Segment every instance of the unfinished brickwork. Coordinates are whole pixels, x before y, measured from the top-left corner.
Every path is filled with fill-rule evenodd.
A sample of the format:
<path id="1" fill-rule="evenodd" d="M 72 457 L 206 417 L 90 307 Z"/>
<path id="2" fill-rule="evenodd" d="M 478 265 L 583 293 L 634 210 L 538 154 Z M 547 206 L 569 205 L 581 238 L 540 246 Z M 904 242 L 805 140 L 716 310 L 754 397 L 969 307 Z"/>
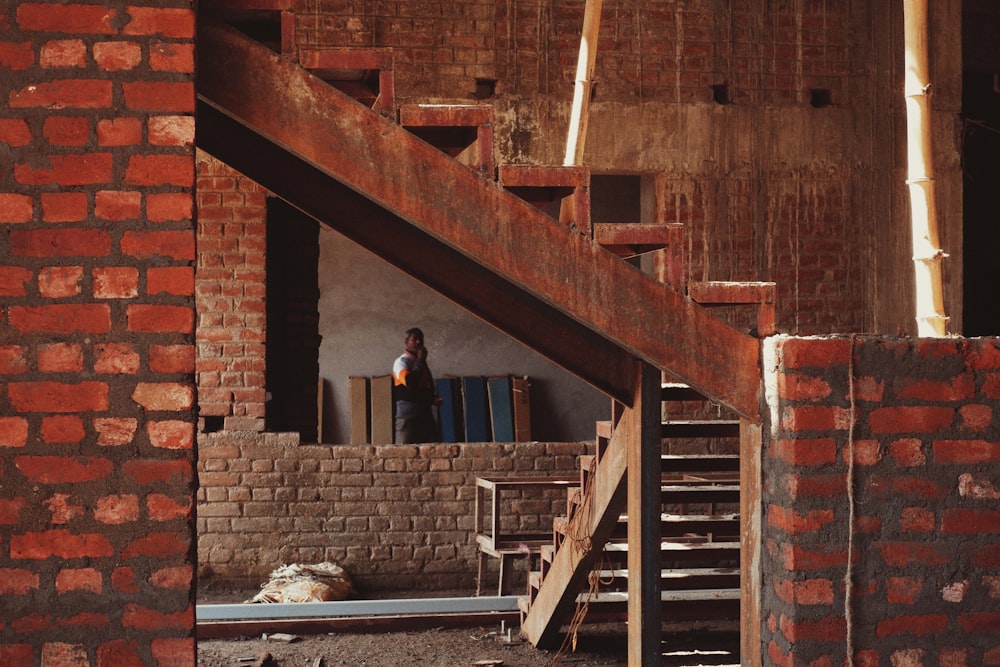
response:
<path id="1" fill-rule="evenodd" d="M 199 412 L 205 430 L 264 431 L 266 318 L 265 309 L 266 241 L 266 193 L 260 186 L 204 152 L 199 152 L 197 159 L 197 245 L 198 249 L 196 283 L 197 307 L 197 373 Z"/>
<path id="2" fill-rule="evenodd" d="M 822 339 L 773 339 L 767 342 L 767 367 L 775 370 L 768 393 L 772 437 L 763 450 L 763 651 L 770 665 L 845 665 L 849 653 L 855 665 L 1000 665 L 1000 485 L 996 419 L 1000 404 L 1000 347 L 995 339 L 907 340 L 865 337 Z"/>
<path id="3" fill-rule="evenodd" d="M 0 6 L 0 156 L 0 425 L 0 665 L 194 665 L 194 258 L 194 11 L 185 0 L 89 3 L 9 2 Z"/>
<path id="4" fill-rule="evenodd" d="M 474 510 L 476 477 L 579 475 L 578 456 L 593 449 L 588 443 L 556 443 L 353 446 L 298 446 L 295 435 L 213 433 L 199 437 L 198 535 L 200 582 L 256 586 L 267 580 L 267 575 L 281 564 L 332 561 L 345 567 L 361 590 L 474 590 L 477 567 Z M 504 530 L 522 532 L 551 530 L 553 516 L 566 514 L 565 490 L 504 507 Z M 496 562 L 489 562 L 487 574 L 495 586 Z"/>

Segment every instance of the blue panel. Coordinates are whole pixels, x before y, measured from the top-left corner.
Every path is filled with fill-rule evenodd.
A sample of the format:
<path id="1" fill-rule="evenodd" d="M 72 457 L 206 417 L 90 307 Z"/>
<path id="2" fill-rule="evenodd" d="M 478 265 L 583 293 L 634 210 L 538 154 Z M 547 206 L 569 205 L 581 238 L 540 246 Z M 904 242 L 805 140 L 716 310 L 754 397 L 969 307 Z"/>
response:
<path id="1" fill-rule="evenodd" d="M 492 377 L 488 379 L 488 391 L 493 437 L 494 442 L 514 442 L 513 412 L 510 379 L 507 375 L 502 377 Z"/>
<path id="2" fill-rule="evenodd" d="M 484 378 L 480 377 L 466 377 L 462 378 L 466 442 L 491 442 L 487 403 L 486 386 Z"/>

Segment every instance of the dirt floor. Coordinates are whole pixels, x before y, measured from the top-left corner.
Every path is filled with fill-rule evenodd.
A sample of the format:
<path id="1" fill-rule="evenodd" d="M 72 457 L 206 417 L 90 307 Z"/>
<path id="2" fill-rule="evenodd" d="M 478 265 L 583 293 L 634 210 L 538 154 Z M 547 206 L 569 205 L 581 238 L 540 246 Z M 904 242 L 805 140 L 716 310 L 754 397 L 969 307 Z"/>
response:
<path id="1" fill-rule="evenodd" d="M 627 664 L 627 627 L 620 623 L 583 626 L 578 634 L 576 648 L 568 647 L 562 653 L 538 649 L 520 637 L 517 628 L 502 627 L 437 627 L 429 630 L 392 632 L 341 632 L 321 634 L 293 634 L 283 630 L 246 637 L 223 639 L 203 639 L 198 641 L 198 665 L 205 667 L 318 667 L 323 666 L 406 667 L 413 665 L 432 667 L 541 667 L 559 665 L 578 667 L 623 666 Z M 732 624 L 721 623 L 710 628 L 705 625 L 672 627 L 665 630 L 663 665 L 673 667 L 739 665 L 739 636 Z M 199 595 L 199 604 L 240 602 L 254 593 L 207 591 Z"/>

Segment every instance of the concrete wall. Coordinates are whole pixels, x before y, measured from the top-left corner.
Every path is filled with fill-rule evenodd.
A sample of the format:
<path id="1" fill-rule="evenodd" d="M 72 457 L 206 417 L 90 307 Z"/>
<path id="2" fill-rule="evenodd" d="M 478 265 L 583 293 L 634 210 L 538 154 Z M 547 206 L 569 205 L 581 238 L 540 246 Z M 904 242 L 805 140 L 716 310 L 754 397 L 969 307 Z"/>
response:
<path id="1" fill-rule="evenodd" d="M 842 664 L 852 658 L 855 665 L 1000 665 L 1000 485 L 997 416 L 1000 405 L 1000 346 L 996 339 L 911 340 L 869 337 L 817 339 L 770 338 L 765 345 L 768 415 L 763 452 L 762 587 L 762 654 L 774 665 Z"/>

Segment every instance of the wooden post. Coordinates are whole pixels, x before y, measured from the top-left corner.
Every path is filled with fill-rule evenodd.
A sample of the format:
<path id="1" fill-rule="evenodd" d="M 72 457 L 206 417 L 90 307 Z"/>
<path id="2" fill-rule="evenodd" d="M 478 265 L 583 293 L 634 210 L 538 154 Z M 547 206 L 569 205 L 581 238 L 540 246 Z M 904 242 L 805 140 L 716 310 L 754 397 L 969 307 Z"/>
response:
<path id="1" fill-rule="evenodd" d="M 595 65 L 602 4 L 602 0 L 586 0 L 579 56 L 577 65 L 573 104 L 571 114 L 564 162 L 564 166 L 576 166 L 582 161 L 584 149 Z"/>
<path id="2" fill-rule="evenodd" d="M 947 255 L 941 250 L 938 234 L 931 141 L 931 118 L 930 103 L 931 85 L 929 81 L 927 47 L 927 0 L 904 0 L 905 54 L 905 82 L 904 87 L 907 117 L 908 170 L 907 182 L 910 194 L 916 297 L 916 317 L 918 336 L 947 336 L 947 317 L 944 310 L 941 270 L 942 259 Z"/>
<path id="3" fill-rule="evenodd" d="M 660 460 L 661 450 L 660 371 L 645 362 L 641 362 L 636 398 L 633 403 L 634 422 L 638 425 L 628 443 L 627 504 L 628 526 L 628 667 L 657 667 L 660 663 L 661 623 L 661 602 L 660 597 L 661 483 Z"/>

